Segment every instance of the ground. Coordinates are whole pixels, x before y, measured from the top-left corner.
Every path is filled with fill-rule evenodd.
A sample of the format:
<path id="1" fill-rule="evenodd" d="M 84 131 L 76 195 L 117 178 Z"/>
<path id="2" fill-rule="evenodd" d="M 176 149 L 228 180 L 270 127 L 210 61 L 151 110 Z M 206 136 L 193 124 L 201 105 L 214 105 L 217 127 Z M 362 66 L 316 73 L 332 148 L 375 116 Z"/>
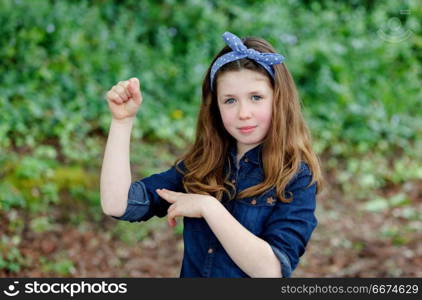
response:
<path id="1" fill-rule="evenodd" d="M 298 267 L 292 277 L 422 277 L 422 223 L 420 217 L 414 220 L 403 217 L 403 208 L 391 208 L 381 213 L 363 212 L 360 204 L 352 201 L 340 201 L 341 194 L 332 183 L 318 198 L 317 216 L 319 220 L 318 227 L 314 232 Z M 11 272 L 4 269 L 0 271 L 0 277 L 45 277 L 49 276 L 68 277 L 179 277 L 180 268 L 183 255 L 183 237 L 167 226 L 165 221 L 154 223 L 153 227 L 141 241 L 130 244 L 122 241 L 117 234 L 110 234 L 120 221 L 104 216 L 100 222 L 93 222 L 77 226 L 66 224 L 56 225 L 54 229 L 41 233 L 26 231 L 19 246 L 22 255 L 28 263 L 18 272 Z M 411 210 L 421 213 L 422 209 L 422 181 L 412 181 L 410 184 Z M 134 222 L 132 229 L 142 225 Z M 47 263 L 53 260 L 60 263 Z M 335 201 L 327 199 L 340 199 Z"/>

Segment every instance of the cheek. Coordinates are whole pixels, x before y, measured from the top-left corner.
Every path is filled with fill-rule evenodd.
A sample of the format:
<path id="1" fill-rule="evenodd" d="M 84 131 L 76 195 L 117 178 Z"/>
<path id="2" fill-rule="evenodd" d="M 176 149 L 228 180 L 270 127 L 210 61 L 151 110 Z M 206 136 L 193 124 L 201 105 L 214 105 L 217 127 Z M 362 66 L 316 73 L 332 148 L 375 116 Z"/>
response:
<path id="1" fill-rule="evenodd" d="M 262 125 L 266 128 L 268 128 L 271 122 L 272 116 L 271 109 L 266 109 L 259 112 L 255 115 L 257 119 L 258 119 L 261 124 Z"/>
<path id="2" fill-rule="evenodd" d="M 220 112 L 221 118 L 223 123 L 226 128 L 231 125 L 233 121 L 233 117 L 232 116 L 233 114 L 226 110 L 220 110 Z"/>

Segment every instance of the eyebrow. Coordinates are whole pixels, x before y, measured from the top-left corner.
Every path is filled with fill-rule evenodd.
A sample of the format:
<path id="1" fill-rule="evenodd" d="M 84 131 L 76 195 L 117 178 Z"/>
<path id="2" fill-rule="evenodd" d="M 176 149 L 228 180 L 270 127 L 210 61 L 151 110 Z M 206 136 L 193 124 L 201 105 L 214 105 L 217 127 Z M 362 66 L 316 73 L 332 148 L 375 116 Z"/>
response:
<path id="1" fill-rule="evenodd" d="M 262 91 L 251 91 L 253 92 L 249 92 L 248 95 L 255 94 L 264 94 L 264 92 Z M 226 94 L 221 97 L 234 97 L 237 95 L 230 94 Z"/>

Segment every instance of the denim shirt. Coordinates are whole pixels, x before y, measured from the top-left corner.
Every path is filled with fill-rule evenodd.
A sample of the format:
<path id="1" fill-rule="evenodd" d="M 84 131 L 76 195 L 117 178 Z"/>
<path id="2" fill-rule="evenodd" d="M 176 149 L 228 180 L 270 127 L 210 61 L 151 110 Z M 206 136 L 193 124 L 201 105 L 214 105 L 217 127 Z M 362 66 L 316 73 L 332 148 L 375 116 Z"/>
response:
<path id="1" fill-rule="evenodd" d="M 293 195 L 293 201 L 287 204 L 277 200 L 276 192 L 274 187 L 257 196 L 227 201 L 226 194 L 222 200 L 222 204 L 246 229 L 269 244 L 280 262 L 282 277 L 291 277 L 292 272 L 296 268 L 314 229 L 317 225 L 317 220 L 315 216 L 316 198 L 316 184 L 307 187 L 311 180 L 312 175 L 307 164 L 302 162 L 299 170 L 285 188 L 285 197 L 289 198 Z M 183 217 L 183 225 L 184 253 L 180 277 L 221 277 L 225 278 L 248 277 L 234 262 L 227 253 L 208 225 L 204 218 L 195 218 Z M 174 166 L 167 171 L 144 178 L 131 184 L 128 195 L 128 205 L 124 215 L 115 219 L 133 222 L 146 221 L 154 216 L 164 217 L 170 204 L 159 196 L 155 191 L 158 187 L 179 192 L 185 192 L 182 183 L 182 176 Z M 229 157 L 231 166 L 230 179 L 236 187 L 236 194 L 249 187 L 258 184 L 264 180 L 261 154 L 262 144 L 245 153 L 236 168 L 236 149 L 232 146 L 229 152 Z M 179 165 L 184 171 L 184 165 L 182 161 Z"/>

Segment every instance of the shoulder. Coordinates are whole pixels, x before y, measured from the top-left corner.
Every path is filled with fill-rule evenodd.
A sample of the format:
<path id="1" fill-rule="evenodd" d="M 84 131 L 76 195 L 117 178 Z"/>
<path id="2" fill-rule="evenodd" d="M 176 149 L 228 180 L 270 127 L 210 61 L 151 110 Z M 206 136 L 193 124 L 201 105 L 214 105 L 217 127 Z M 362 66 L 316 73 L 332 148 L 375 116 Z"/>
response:
<path id="1" fill-rule="evenodd" d="M 292 180 L 294 180 L 302 177 L 306 177 L 308 176 L 312 177 L 312 172 L 307 162 L 303 161 L 301 161 L 299 167 L 297 171 L 293 177 Z"/>
<path id="2" fill-rule="evenodd" d="M 179 160 L 174 163 L 173 168 L 175 168 L 179 173 L 183 175 L 183 174 L 187 172 L 187 169 L 185 165 L 184 160 Z"/>
<path id="3" fill-rule="evenodd" d="M 311 170 L 309 166 L 305 161 L 301 161 L 298 173 L 298 176 L 312 176 L 312 174 Z"/>
<path id="4" fill-rule="evenodd" d="M 301 161 L 298 170 L 289 182 L 286 187 L 286 190 L 289 190 L 297 188 L 302 188 L 306 186 L 311 182 L 312 178 L 312 172 L 309 166 L 305 161 Z"/>
<path id="5" fill-rule="evenodd" d="M 176 182 L 180 181 L 186 171 L 185 165 L 184 165 L 183 161 L 177 161 L 166 170 L 156 173 L 150 175 L 142 179 L 145 182 L 149 184 L 154 183 L 160 184 L 160 182 Z"/>

